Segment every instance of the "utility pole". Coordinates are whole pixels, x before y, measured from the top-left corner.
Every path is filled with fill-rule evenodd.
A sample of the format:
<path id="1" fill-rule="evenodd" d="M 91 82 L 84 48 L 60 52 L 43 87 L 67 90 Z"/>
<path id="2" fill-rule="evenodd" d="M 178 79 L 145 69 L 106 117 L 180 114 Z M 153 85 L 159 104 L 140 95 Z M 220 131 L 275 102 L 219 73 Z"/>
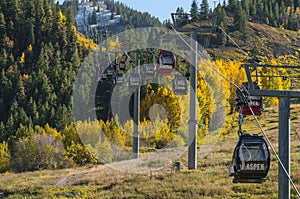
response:
<path id="1" fill-rule="evenodd" d="M 134 95 L 134 126 L 133 145 L 133 153 L 132 155 L 133 159 L 138 159 L 139 155 L 139 132 L 140 108 L 140 87 L 139 87 L 135 90 Z M 136 73 L 140 74 L 140 54 L 139 50 L 137 50 L 136 55 L 136 70 L 135 68 Z"/>
<path id="2" fill-rule="evenodd" d="M 191 35 L 191 47 L 192 47 L 191 51 L 191 55 L 190 74 L 191 74 L 190 81 L 190 114 L 189 127 L 189 131 L 188 156 L 188 169 L 196 169 L 197 167 L 197 114 L 197 110 L 196 106 L 197 96 L 197 61 L 198 63 L 197 56 L 197 32 L 192 30 Z"/>
<path id="3" fill-rule="evenodd" d="M 134 159 L 138 159 L 139 157 L 139 141 L 140 137 L 139 132 L 140 114 L 140 86 L 135 90 L 134 95 L 134 105 L 133 116 L 134 124 L 133 141 L 133 145 L 132 150 L 133 148 L 132 158 Z M 135 73 L 139 74 L 140 76 L 141 58 L 141 53 L 145 53 L 145 52 L 149 53 L 149 51 L 147 50 L 139 49 L 135 51 L 136 53 L 136 64 Z M 133 68 L 131 64 L 130 66 L 130 70 L 133 71 Z"/>
<path id="4" fill-rule="evenodd" d="M 278 135 L 279 143 L 278 145 L 279 157 L 282 164 L 278 163 L 278 195 L 279 199 L 290 199 L 290 178 L 289 180 L 290 172 L 290 98 L 300 98 L 300 92 L 294 91 L 269 90 L 262 90 L 254 89 L 251 73 L 250 67 L 255 67 L 257 70 L 257 67 L 268 68 L 273 68 L 296 69 L 300 69 L 300 66 L 273 66 L 269 65 L 249 64 L 244 65 L 248 81 L 249 89 L 249 94 L 253 96 L 258 96 L 277 97 L 279 100 L 279 117 L 278 115 L 279 123 L 279 129 Z"/>
<path id="5" fill-rule="evenodd" d="M 188 169 L 190 170 L 197 169 L 197 128 L 198 124 L 197 119 L 197 110 L 196 106 L 197 98 L 197 68 L 198 64 L 197 47 L 197 33 L 200 32 L 205 33 L 209 33 L 214 32 L 213 27 L 209 28 L 205 27 L 189 28 L 178 27 L 176 21 L 179 15 L 182 16 L 184 15 L 188 17 L 191 14 L 184 14 L 172 13 L 171 15 L 175 30 L 179 32 L 189 32 L 191 35 L 191 50 L 190 81 L 190 108 L 189 131 L 189 136 L 188 141 L 189 139 L 188 154 Z"/>
<path id="6" fill-rule="evenodd" d="M 282 162 L 284 167 L 288 174 L 290 174 L 290 97 L 286 96 L 282 97 L 279 97 L 279 133 L 278 137 L 279 157 Z M 290 184 L 288 176 L 286 174 L 281 166 L 279 164 L 278 171 L 278 181 L 279 199 L 289 199 L 290 197 Z"/>

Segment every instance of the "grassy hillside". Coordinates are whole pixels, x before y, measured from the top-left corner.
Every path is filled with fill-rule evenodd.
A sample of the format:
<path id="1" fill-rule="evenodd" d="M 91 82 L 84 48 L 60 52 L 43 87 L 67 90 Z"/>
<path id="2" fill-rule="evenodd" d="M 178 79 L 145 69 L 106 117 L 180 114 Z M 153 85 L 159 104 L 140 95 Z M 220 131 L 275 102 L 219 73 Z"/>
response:
<path id="1" fill-rule="evenodd" d="M 261 184 L 232 184 L 232 178 L 228 176 L 228 167 L 230 164 L 233 150 L 238 139 L 236 134 L 237 128 L 234 125 L 227 135 L 220 139 L 212 152 L 206 157 L 198 160 L 198 169 L 194 171 L 187 171 L 187 155 L 182 156 L 180 160 L 182 168 L 180 172 L 173 173 L 171 165 L 159 171 L 149 171 L 148 173 L 136 174 L 120 172 L 103 165 L 92 165 L 75 169 L 69 169 L 54 171 L 48 170 L 17 174 L 6 173 L 0 175 L 0 196 L 6 196 L 10 198 L 67 198 L 71 197 L 80 198 L 245 198 L 278 198 L 277 191 L 277 161 L 273 153 L 272 156 L 271 168 L 265 183 Z M 300 136 L 295 132 L 300 132 L 300 115 L 299 111 L 300 105 L 293 105 L 291 113 L 291 175 L 299 190 L 300 188 Z M 278 118 L 278 113 L 277 108 L 268 108 L 263 115 L 258 118 L 275 148 L 277 149 Z M 250 133 L 257 133 L 259 130 L 252 117 L 246 117 L 244 125 L 244 130 Z M 292 190 L 292 198 L 296 198 L 294 190 Z"/>
<path id="2" fill-rule="evenodd" d="M 293 62 L 290 64 L 300 63 L 300 32 L 293 31 L 276 28 L 261 24 L 254 23 L 248 22 L 249 28 L 249 38 L 246 43 L 241 39 L 242 37 L 241 33 L 237 31 L 228 32 L 231 39 L 228 39 L 227 45 L 223 47 L 219 47 L 213 46 L 213 36 L 211 36 L 212 45 L 208 46 L 208 52 L 214 56 L 214 58 L 219 58 L 235 60 L 247 60 L 248 58 L 242 51 L 246 52 L 250 57 L 258 57 L 265 61 L 273 59 L 279 59 L 282 63 Z M 240 50 L 235 44 L 236 42 L 241 48 Z"/>

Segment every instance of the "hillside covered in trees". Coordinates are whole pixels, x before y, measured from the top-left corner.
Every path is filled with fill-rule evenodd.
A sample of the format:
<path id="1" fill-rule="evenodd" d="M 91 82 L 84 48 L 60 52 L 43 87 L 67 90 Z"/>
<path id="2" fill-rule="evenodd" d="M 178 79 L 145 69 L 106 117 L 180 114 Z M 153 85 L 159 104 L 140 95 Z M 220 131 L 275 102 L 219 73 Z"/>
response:
<path id="1" fill-rule="evenodd" d="M 203 15 L 215 12 L 217 17 L 216 22 L 217 25 L 221 25 L 226 28 L 226 26 L 228 23 L 226 16 L 234 19 L 234 26 L 236 29 L 240 29 L 244 26 L 247 21 L 283 28 L 296 31 L 300 29 L 300 4 L 299 0 L 254 0 L 256 1 L 244 0 L 240 1 L 236 0 L 223 1 L 223 5 L 219 3 L 215 9 L 210 8 L 207 0 L 202 0 L 200 4 L 196 1 L 193 1 L 190 11 L 184 11 L 182 7 L 177 7 L 176 13 L 188 13 L 192 16 L 190 20 L 195 21 L 199 20 L 202 14 Z M 180 20 L 186 20 L 185 18 Z"/>
<path id="2" fill-rule="evenodd" d="M 65 0 L 63 4 L 63 10 L 66 8 L 71 8 L 74 12 L 76 20 L 76 24 L 79 31 L 88 37 L 98 41 L 95 37 L 103 29 L 107 29 L 108 33 L 112 35 L 123 31 L 130 28 L 154 27 L 158 27 L 162 26 L 161 22 L 156 17 L 152 16 L 147 12 L 142 12 L 135 10 L 120 2 L 111 0 L 97 1 L 96 0 L 84 1 Z"/>
<path id="3" fill-rule="evenodd" d="M 204 34 L 198 33 L 198 41 L 203 47 L 207 49 L 210 55 L 215 59 L 222 58 L 222 59 L 239 60 L 247 62 L 254 57 L 258 57 L 264 61 L 268 61 L 272 59 L 277 59 L 286 64 L 289 60 L 292 65 L 299 63 L 299 58 L 300 41 L 299 37 L 300 25 L 300 10 L 299 1 L 263 1 L 249 1 L 245 0 L 239 1 L 225 1 L 221 4 L 217 4 L 215 9 L 210 8 L 207 0 L 202 0 L 201 2 L 193 1 L 190 11 L 185 11 L 182 7 L 178 7 L 175 13 L 177 14 L 176 20 L 178 26 L 197 27 L 203 25 L 203 20 L 209 21 L 209 24 L 217 29 L 216 34 Z M 164 23 L 169 27 L 171 24 L 171 20 Z"/>
<path id="4" fill-rule="evenodd" d="M 97 46 L 92 41 L 86 39 L 77 33 L 74 19 L 74 15 L 71 9 L 66 9 L 64 14 L 59 4 L 54 4 L 53 1 L 39 0 L 38 1 L 28 0 L 21 1 L 15 0 L 5 0 L 0 2 L 0 41 L 1 39 L 0 66 L 1 73 L 0 80 L 0 143 L 6 142 L 1 148 L 1 157 L 7 157 L 2 155 L 7 152 L 7 146 L 10 150 L 10 154 L 13 154 L 13 148 L 18 140 L 33 137 L 35 126 L 47 126 L 57 130 L 63 130 L 73 119 L 71 98 L 74 81 L 81 62 L 88 53 Z M 8 166 L 1 161 L 1 165 L 2 169 Z"/>
<path id="5" fill-rule="evenodd" d="M 109 107 L 110 95 L 115 85 L 111 82 L 100 83 L 95 97 L 102 98 L 89 108 L 96 108 L 100 121 L 84 121 L 74 122 L 72 110 L 72 97 L 75 79 L 81 64 L 91 51 L 96 50 L 95 38 L 88 39 L 77 31 L 75 19 L 80 1 L 65 1 L 62 6 L 47 0 L 5 0 L 0 2 L 0 113 L 0 172 L 11 171 L 19 172 L 43 169 L 54 169 L 90 163 L 108 163 L 129 158 L 128 154 L 122 151 L 130 152 L 132 144 L 132 134 L 134 126 L 132 121 L 119 122 L 118 118 L 111 118 Z M 194 1 L 189 12 L 179 8 L 174 12 L 182 14 L 177 20 L 181 26 L 199 26 L 204 16 L 216 16 L 213 24 L 224 30 L 207 35 L 198 34 L 198 40 L 214 59 L 208 61 L 232 81 L 239 85 L 245 80 L 244 72 L 241 68 L 242 64 L 249 61 L 249 57 L 260 57 L 263 63 L 299 65 L 300 42 L 299 29 L 300 6 L 298 1 L 278 0 L 233 1 L 217 5 L 215 10 L 209 8 L 207 1 L 203 0 L 200 4 Z M 175 147 L 184 147 L 188 141 L 187 128 L 179 128 L 178 121 L 188 122 L 184 115 L 188 110 L 181 107 L 188 107 L 187 98 L 176 96 L 170 88 L 153 85 L 142 86 L 141 133 L 143 137 L 143 150 L 147 152 L 168 146 Z M 171 22 L 166 20 L 163 24 L 149 14 L 136 11 L 121 3 L 105 0 L 108 9 L 121 17 L 120 23 L 107 28 L 111 36 L 119 31 L 142 27 L 170 27 Z M 200 75 L 197 83 L 198 95 L 199 141 L 207 131 L 216 103 L 211 97 L 214 93 L 210 90 L 209 86 Z M 224 91 L 227 114 L 233 114 L 235 110 L 235 88 L 225 81 L 213 76 L 216 83 L 225 87 Z M 157 120 L 149 128 L 149 109 L 154 103 L 163 104 L 168 113 L 165 124 Z M 287 90 L 291 83 L 270 80 L 263 84 L 269 89 L 275 84 Z M 85 129 L 84 136 L 91 144 L 85 147 L 78 134 L 77 129 Z M 121 45 L 116 38 L 108 42 L 108 47 L 117 49 Z M 185 70 L 184 60 L 177 54 L 178 68 Z M 153 33 L 151 38 L 144 38 L 144 42 L 157 39 L 159 35 Z M 266 99 L 267 105 L 274 105 L 277 101 Z M 104 134 L 94 133 L 97 128 L 103 129 Z M 143 55 L 143 59 L 152 61 L 152 57 Z"/>
<path id="6" fill-rule="evenodd" d="M 115 13 L 119 15 L 121 15 L 121 23 L 122 25 L 131 26 L 136 28 L 145 27 L 151 27 L 155 26 L 156 27 L 161 25 L 160 21 L 155 16 L 151 16 L 149 13 L 145 12 L 144 13 L 133 9 L 129 7 L 124 4 L 117 1 L 116 2 L 112 0 L 104 0 L 104 4 L 106 4 L 108 9 Z"/>

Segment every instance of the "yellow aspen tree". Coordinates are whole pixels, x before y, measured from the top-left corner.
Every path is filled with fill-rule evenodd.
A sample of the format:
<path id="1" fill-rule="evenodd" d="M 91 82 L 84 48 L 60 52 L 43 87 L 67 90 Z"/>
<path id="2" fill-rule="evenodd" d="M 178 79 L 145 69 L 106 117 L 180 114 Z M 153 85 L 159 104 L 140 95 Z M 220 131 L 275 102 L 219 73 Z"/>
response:
<path id="1" fill-rule="evenodd" d="M 21 64 L 24 64 L 25 62 L 25 54 L 23 51 L 19 59 L 19 63 Z"/>

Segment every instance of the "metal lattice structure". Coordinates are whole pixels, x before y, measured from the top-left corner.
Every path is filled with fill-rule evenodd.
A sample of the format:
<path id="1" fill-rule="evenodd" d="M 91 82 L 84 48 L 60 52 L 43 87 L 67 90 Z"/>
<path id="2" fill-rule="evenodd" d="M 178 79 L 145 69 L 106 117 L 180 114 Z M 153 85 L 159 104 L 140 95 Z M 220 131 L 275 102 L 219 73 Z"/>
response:
<path id="1" fill-rule="evenodd" d="M 279 155 L 278 178 L 278 191 L 279 199 L 290 199 L 290 104 L 292 98 L 300 98 L 300 92 L 292 90 L 267 90 L 261 89 L 259 90 L 254 88 L 254 86 L 251 73 L 252 73 L 253 69 L 256 71 L 256 78 L 257 76 L 257 72 L 258 68 L 269 69 L 290 69 L 295 70 L 300 69 L 300 66 L 276 66 L 272 65 L 252 64 L 245 64 L 244 66 L 246 73 L 248 81 L 249 89 L 249 94 L 253 96 L 258 96 L 277 97 L 279 100 L 279 124 L 278 141 L 279 139 L 278 148 Z M 283 80 L 287 80 L 290 77 L 286 76 Z"/>

